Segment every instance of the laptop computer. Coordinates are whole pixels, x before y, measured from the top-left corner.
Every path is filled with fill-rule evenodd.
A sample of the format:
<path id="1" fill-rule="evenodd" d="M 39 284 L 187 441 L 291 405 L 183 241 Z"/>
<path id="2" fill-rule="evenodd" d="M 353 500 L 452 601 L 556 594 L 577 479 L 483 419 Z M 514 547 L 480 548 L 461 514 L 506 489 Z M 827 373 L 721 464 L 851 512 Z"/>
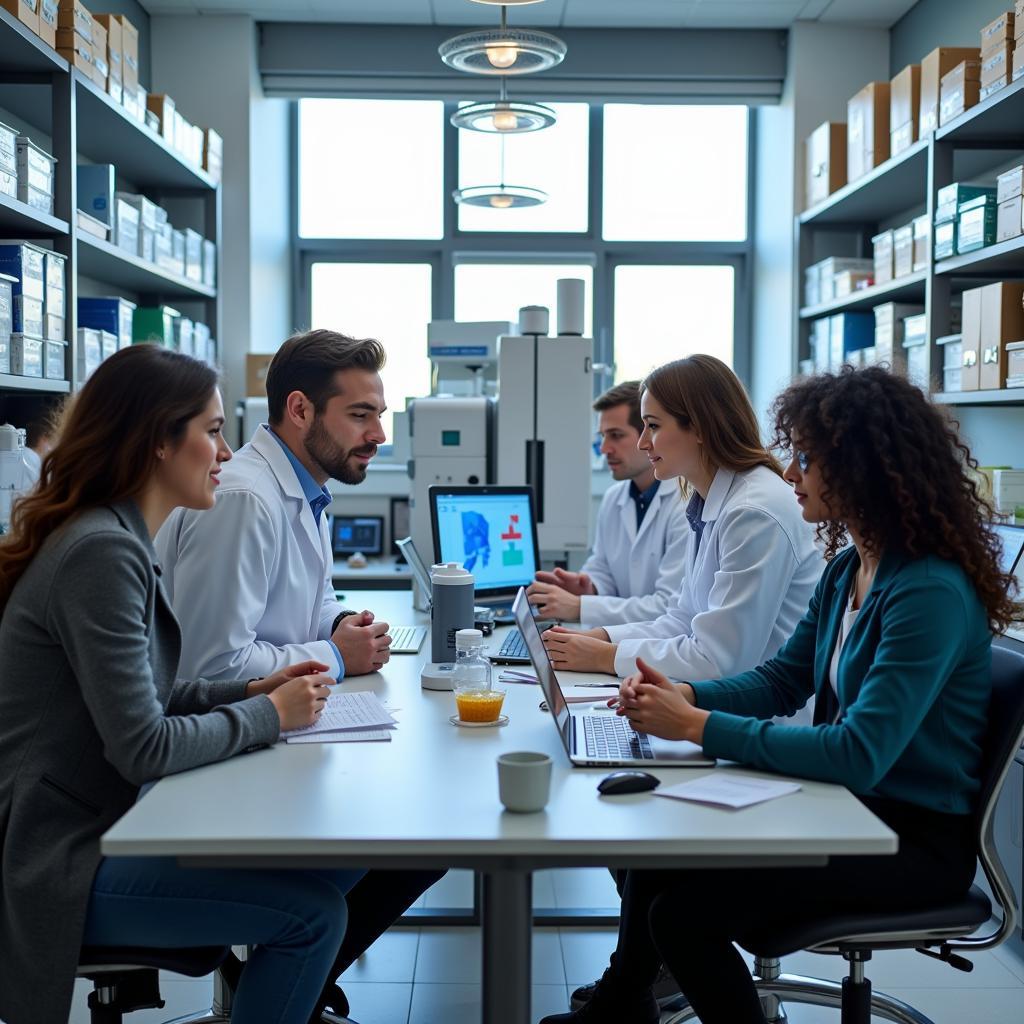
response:
<path id="1" fill-rule="evenodd" d="M 595 767 L 647 766 L 682 767 L 707 767 L 715 764 L 715 760 L 706 756 L 698 745 L 684 741 L 671 741 L 643 735 L 634 731 L 627 720 L 610 711 L 570 711 L 542 640 L 542 635 L 531 613 L 525 590 L 521 588 L 513 605 L 514 613 L 530 654 L 531 660 L 548 706 L 570 761 L 576 766 Z"/>
<path id="2" fill-rule="evenodd" d="M 410 536 L 396 541 L 396 545 L 409 565 L 425 597 L 429 611 L 431 601 L 431 584 L 428 570 L 419 554 Z M 530 660 L 519 629 L 509 630 L 504 638 L 499 651 L 490 656 L 492 661 L 503 664 L 529 664 Z"/>
<path id="3" fill-rule="evenodd" d="M 1001 523 L 993 524 L 994 530 L 1001 540 L 1002 547 L 1000 565 L 1003 572 L 1011 575 L 1015 573 L 1024 553 L 1024 526 Z"/>

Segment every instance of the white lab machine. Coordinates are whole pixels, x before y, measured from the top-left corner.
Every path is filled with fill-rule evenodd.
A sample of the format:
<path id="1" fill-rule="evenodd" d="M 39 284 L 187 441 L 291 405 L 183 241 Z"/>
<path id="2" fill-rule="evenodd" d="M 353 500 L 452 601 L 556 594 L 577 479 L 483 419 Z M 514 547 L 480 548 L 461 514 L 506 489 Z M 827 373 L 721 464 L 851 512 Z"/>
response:
<path id="1" fill-rule="evenodd" d="M 479 485 L 492 482 L 494 400 L 486 397 L 429 396 L 412 400 L 407 404 L 412 454 L 408 466 L 410 481 L 410 529 L 414 545 L 430 562 L 434 562 L 429 499 L 429 488 L 434 485 L 453 486 Z M 425 609 L 427 596 L 414 580 L 414 603 L 417 608 Z"/>
<path id="2" fill-rule="evenodd" d="M 474 396 L 494 396 L 497 388 L 497 338 L 513 332 L 515 326 L 507 321 L 466 322 L 450 320 L 435 320 L 428 323 L 428 355 L 432 362 L 431 395 Z"/>

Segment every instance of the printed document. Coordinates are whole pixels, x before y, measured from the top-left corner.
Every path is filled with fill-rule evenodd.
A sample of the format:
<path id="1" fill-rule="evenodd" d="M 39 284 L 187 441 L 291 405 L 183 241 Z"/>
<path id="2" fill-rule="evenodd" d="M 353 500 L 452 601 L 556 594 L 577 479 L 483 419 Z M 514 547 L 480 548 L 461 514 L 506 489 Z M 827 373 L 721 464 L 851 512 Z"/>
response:
<path id="1" fill-rule="evenodd" d="M 798 783 L 781 780 L 757 778 L 722 772 L 716 772 L 697 779 L 656 790 L 653 795 L 731 808 L 741 808 L 797 792 L 802 788 Z"/>
<path id="2" fill-rule="evenodd" d="M 385 709 L 376 695 L 371 692 L 357 691 L 342 693 L 333 693 L 327 699 L 325 708 L 311 726 L 300 729 L 281 732 L 281 738 L 287 740 L 298 735 L 304 736 L 353 730 L 364 730 L 389 728 L 398 724 L 393 716 Z"/>

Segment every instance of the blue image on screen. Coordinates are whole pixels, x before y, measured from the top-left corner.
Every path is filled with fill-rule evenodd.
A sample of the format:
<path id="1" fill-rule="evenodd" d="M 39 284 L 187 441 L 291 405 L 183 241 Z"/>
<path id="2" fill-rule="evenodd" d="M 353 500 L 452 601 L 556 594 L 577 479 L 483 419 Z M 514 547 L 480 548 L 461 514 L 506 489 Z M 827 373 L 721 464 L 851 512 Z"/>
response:
<path id="1" fill-rule="evenodd" d="M 471 573 L 480 558 L 483 567 L 488 567 L 490 560 L 489 525 L 485 517 L 477 511 L 465 511 L 461 514 L 465 560 L 464 567 Z"/>

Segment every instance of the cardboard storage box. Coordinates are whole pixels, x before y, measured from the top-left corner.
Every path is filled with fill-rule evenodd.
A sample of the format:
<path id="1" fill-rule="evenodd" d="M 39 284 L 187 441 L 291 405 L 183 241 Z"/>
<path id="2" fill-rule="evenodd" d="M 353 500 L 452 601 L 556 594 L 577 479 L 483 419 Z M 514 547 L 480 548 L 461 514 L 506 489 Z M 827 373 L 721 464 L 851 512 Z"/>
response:
<path id="1" fill-rule="evenodd" d="M 107 80 L 109 73 L 109 65 L 107 59 L 107 31 L 101 23 L 94 21 L 92 29 L 93 79 L 105 92 L 107 88 Z"/>
<path id="2" fill-rule="evenodd" d="M 980 96 L 980 59 L 962 62 L 941 79 L 939 117 L 940 126 L 944 126 L 978 103 Z"/>
<path id="3" fill-rule="evenodd" d="M 0 0 L 0 7 L 9 12 L 34 32 L 39 33 L 38 0 Z"/>
<path id="4" fill-rule="evenodd" d="M 902 370 L 905 366 L 905 355 L 902 345 L 904 338 L 904 319 L 924 312 L 923 306 L 900 303 L 885 303 L 873 308 L 874 324 L 874 362 Z"/>
<path id="5" fill-rule="evenodd" d="M 891 155 L 895 155 L 907 148 L 918 139 L 918 124 L 917 117 L 920 106 L 921 84 L 921 65 L 913 64 L 907 66 L 892 79 L 890 85 L 890 115 Z"/>
<path id="6" fill-rule="evenodd" d="M 59 0 L 59 6 L 57 24 L 58 29 L 73 30 L 91 45 L 93 38 L 93 21 L 90 11 L 80 0 Z"/>
<path id="7" fill-rule="evenodd" d="M 1006 344 L 1024 338 L 1024 282 L 997 282 L 981 288 L 980 359 L 979 386 L 981 390 L 1002 389 L 1006 378 Z"/>
<path id="8" fill-rule="evenodd" d="M 830 257 L 820 262 L 819 266 L 820 292 L 820 302 L 828 302 L 836 297 L 834 289 L 835 278 L 844 271 L 852 271 L 873 273 L 873 260 L 853 257 Z"/>
<path id="9" fill-rule="evenodd" d="M 994 244 L 996 232 L 997 208 L 994 195 L 983 195 L 959 204 L 957 254 L 964 254 Z"/>
<path id="10" fill-rule="evenodd" d="M 873 251 L 874 281 L 876 285 L 888 283 L 894 279 L 894 232 L 890 229 L 872 237 Z"/>
<path id="11" fill-rule="evenodd" d="M 847 183 L 847 127 L 845 123 L 824 122 L 808 137 L 805 144 L 806 161 L 805 196 L 805 208 L 809 208 L 821 202 Z M 206 161 L 204 152 L 204 167 Z"/>
<path id="12" fill-rule="evenodd" d="M 1003 13 L 981 29 L 980 34 L 980 46 L 983 53 L 1005 42 L 1012 42 L 1015 35 L 1014 29 L 1015 25 L 1015 11 L 1011 10 Z"/>
<path id="13" fill-rule="evenodd" d="M 871 82 L 848 101 L 848 150 L 847 165 L 848 177 L 851 183 L 889 159 L 890 135 L 889 113 L 890 87 L 888 82 Z"/>
<path id="14" fill-rule="evenodd" d="M 1018 195 L 998 205 L 997 212 L 996 243 L 1006 241 L 1022 234 L 1022 196 Z"/>
<path id="15" fill-rule="evenodd" d="M 122 39 L 122 74 L 123 90 L 126 96 L 131 95 L 133 104 L 137 102 L 139 51 L 138 44 L 138 31 L 128 18 L 122 15 L 115 16 L 121 27 Z"/>
<path id="16" fill-rule="evenodd" d="M 1024 45 L 1018 44 L 1015 48 L 1013 55 L 1011 81 L 1017 81 L 1024 73 Z"/>
<path id="17" fill-rule="evenodd" d="M 913 225 L 909 224 L 893 230 L 893 275 L 896 279 L 910 275 L 913 271 Z"/>
<path id="18" fill-rule="evenodd" d="M 251 354 L 246 355 L 246 396 L 251 397 L 266 397 L 266 376 L 275 354 Z M 828 324 L 829 320 L 815 321 L 815 324 Z"/>
<path id="19" fill-rule="evenodd" d="M 922 137 L 940 127 L 939 117 L 941 96 L 941 79 L 962 62 L 970 60 L 980 61 L 980 49 L 976 47 L 940 47 L 933 50 L 921 61 L 921 75 L 919 121 L 919 136 Z"/>
<path id="20" fill-rule="evenodd" d="M 991 51 L 983 54 L 981 60 L 979 77 L 982 87 L 998 81 L 1006 82 L 1012 74 L 1012 58 L 1014 45 L 1011 41 L 1000 45 Z"/>
<path id="21" fill-rule="evenodd" d="M 1010 77 L 1008 74 L 1006 77 L 986 85 L 981 86 L 979 92 L 979 103 L 984 101 L 1010 84 Z"/>
<path id="22" fill-rule="evenodd" d="M 66 46 L 61 45 L 61 36 L 62 30 L 58 30 L 58 39 L 57 52 L 73 67 L 82 72 L 91 79 L 93 72 L 93 62 L 91 44 L 75 33 L 70 33 L 72 43 Z"/>
<path id="23" fill-rule="evenodd" d="M 174 130 L 176 109 L 175 102 L 171 97 L 161 94 L 148 94 L 146 99 L 147 109 L 156 114 L 160 122 L 159 133 L 170 145 L 174 146 Z"/>
<path id="24" fill-rule="evenodd" d="M 38 9 L 38 35 L 51 47 L 56 48 L 56 34 L 58 18 L 59 4 L 58 0 L 39 0 Z"/>
<path id="25" fill-rule="evenodd" d="M 928 269 L 930 257 L 931 227 L 927 214 L 914 219 L 912 223 L 913 235 L 913 272 Z"/>
<path id="26" fill-rule="evenodd" d="M 962 295 L 962 364 L 961 387 L 963 391 L 978 390 L 980 377 L 981 317 L 981 288 L 966 289 Z"/>
<path id="27" fill-rule="evenodd" d="M 108 66 L 107 91 L 116 102 L 120 103 L 122 99 L 122 85 L 123 81 L 122 30 L 120 22 L 115 15 L 107 14 L 93 14 L 94 22 L 102 26 L 107 34 L 106 58 Z"/>

